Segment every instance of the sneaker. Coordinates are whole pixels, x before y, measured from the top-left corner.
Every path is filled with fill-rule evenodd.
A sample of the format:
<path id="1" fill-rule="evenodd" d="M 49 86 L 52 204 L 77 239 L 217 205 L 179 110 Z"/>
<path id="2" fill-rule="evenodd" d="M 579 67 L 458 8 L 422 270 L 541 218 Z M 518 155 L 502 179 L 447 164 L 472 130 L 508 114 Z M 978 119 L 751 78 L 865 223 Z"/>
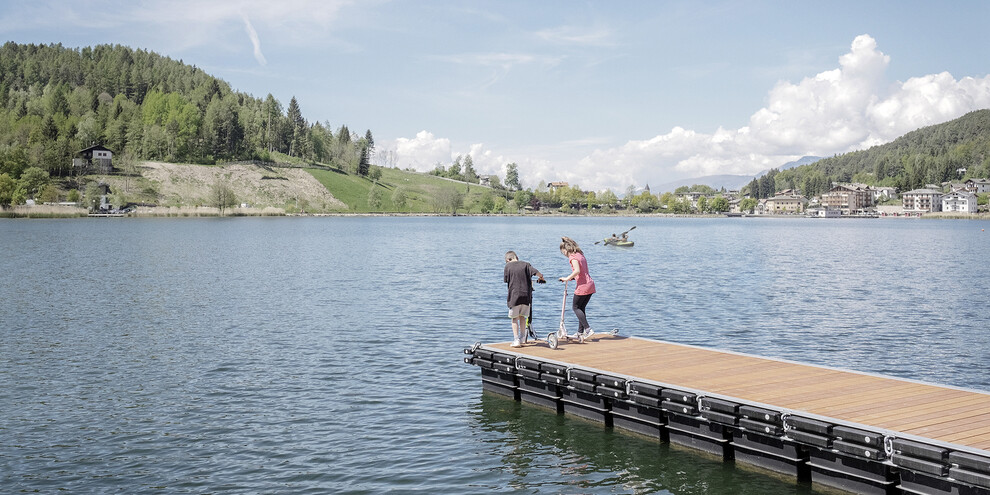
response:
<path id="1" fill-rule="evenodd" d="M 516 347 L 521 347 L 521 344 L 519 340 L 513 340 L 511 347 L 518 348 Z"/>
<path id="2" fill-rule="evenodd" d="M 590 338 L 595 332 L 590 328 L 587 328 L 585 331 L 584 337 L 586 340 Z"/>

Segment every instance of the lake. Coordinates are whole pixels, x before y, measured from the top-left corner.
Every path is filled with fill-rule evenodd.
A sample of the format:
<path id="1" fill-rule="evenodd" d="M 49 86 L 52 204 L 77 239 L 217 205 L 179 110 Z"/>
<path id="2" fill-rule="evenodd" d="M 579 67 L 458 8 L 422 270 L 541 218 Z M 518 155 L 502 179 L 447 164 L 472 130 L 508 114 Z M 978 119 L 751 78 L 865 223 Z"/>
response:
<path id="1" fill-rule="evenodd" d="M 634 493 L 709 494 L 813 493 L 811 488 L 685 450 L 481 392 L 480 371 L 462 362 L 464 346 L 511 339 L 502 274 L 504 252 L 512 249 L 552 280 L 535 290 L 534 325 L 546 333 L 557 327 L 567 260 L 557 251 L 561 235 L 571 236 L 583 246 L 599 291 L 587 307 L 592 328 L 632 335 L 990 391 L 989 272 L 987 221 L 847 219 L 495 217 L 415 218 L 285 218 L 0 220 L 0 482 L 7 492 L 329 493 L 425 492 Z M 636 225 L 633 249 L 605 247 L 593 242 Z M 568 328 L 578 326 L 568 308 Z"/>

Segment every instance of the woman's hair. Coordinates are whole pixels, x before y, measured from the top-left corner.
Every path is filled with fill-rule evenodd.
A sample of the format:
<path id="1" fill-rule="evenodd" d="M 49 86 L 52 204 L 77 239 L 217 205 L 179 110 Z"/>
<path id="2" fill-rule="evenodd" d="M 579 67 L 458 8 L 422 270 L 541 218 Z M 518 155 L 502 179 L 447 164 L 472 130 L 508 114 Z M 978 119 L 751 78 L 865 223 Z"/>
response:
<path id="1" fill-rule="evenodd" d="M 560 249 L 569 255 L 575 253 L 579 253 L 583 254 L 583 252 L 578 245 L 574 240 L 568 237 L 564 236 L 560 245 Z"/>

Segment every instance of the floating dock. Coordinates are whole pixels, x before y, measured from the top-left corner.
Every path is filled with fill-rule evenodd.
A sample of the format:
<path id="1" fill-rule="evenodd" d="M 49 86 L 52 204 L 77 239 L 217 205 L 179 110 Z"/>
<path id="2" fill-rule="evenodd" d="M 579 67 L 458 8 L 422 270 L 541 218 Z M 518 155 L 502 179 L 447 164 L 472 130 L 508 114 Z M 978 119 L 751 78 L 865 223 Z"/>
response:
<path id="1" fill-rule="evenodd" d="M 638 338 L 606 335 L 584 344 L 562 340 L 556 350 L 543 343 L 514 348 L 507 343 L 477 345 L 465 350 L 464 362 L 480 367 L 484 390 L 601 423 L 689 447 L 792 476 L 799 480 L 857 493 L 878 494 L 990 495 L 990 393 L 891 377 Z"/>

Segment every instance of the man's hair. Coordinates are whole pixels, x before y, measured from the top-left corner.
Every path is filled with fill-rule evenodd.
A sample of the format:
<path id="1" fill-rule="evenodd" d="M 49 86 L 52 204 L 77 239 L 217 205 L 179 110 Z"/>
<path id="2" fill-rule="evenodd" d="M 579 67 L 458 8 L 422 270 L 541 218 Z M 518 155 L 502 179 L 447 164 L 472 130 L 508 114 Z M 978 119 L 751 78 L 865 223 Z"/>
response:
<path id="1" fill-rule="evenodd" d="M 508 251 L 505 255 L 505 261 L 507 262 L 519 260 L 515 252 L 513 251 Z"/>

